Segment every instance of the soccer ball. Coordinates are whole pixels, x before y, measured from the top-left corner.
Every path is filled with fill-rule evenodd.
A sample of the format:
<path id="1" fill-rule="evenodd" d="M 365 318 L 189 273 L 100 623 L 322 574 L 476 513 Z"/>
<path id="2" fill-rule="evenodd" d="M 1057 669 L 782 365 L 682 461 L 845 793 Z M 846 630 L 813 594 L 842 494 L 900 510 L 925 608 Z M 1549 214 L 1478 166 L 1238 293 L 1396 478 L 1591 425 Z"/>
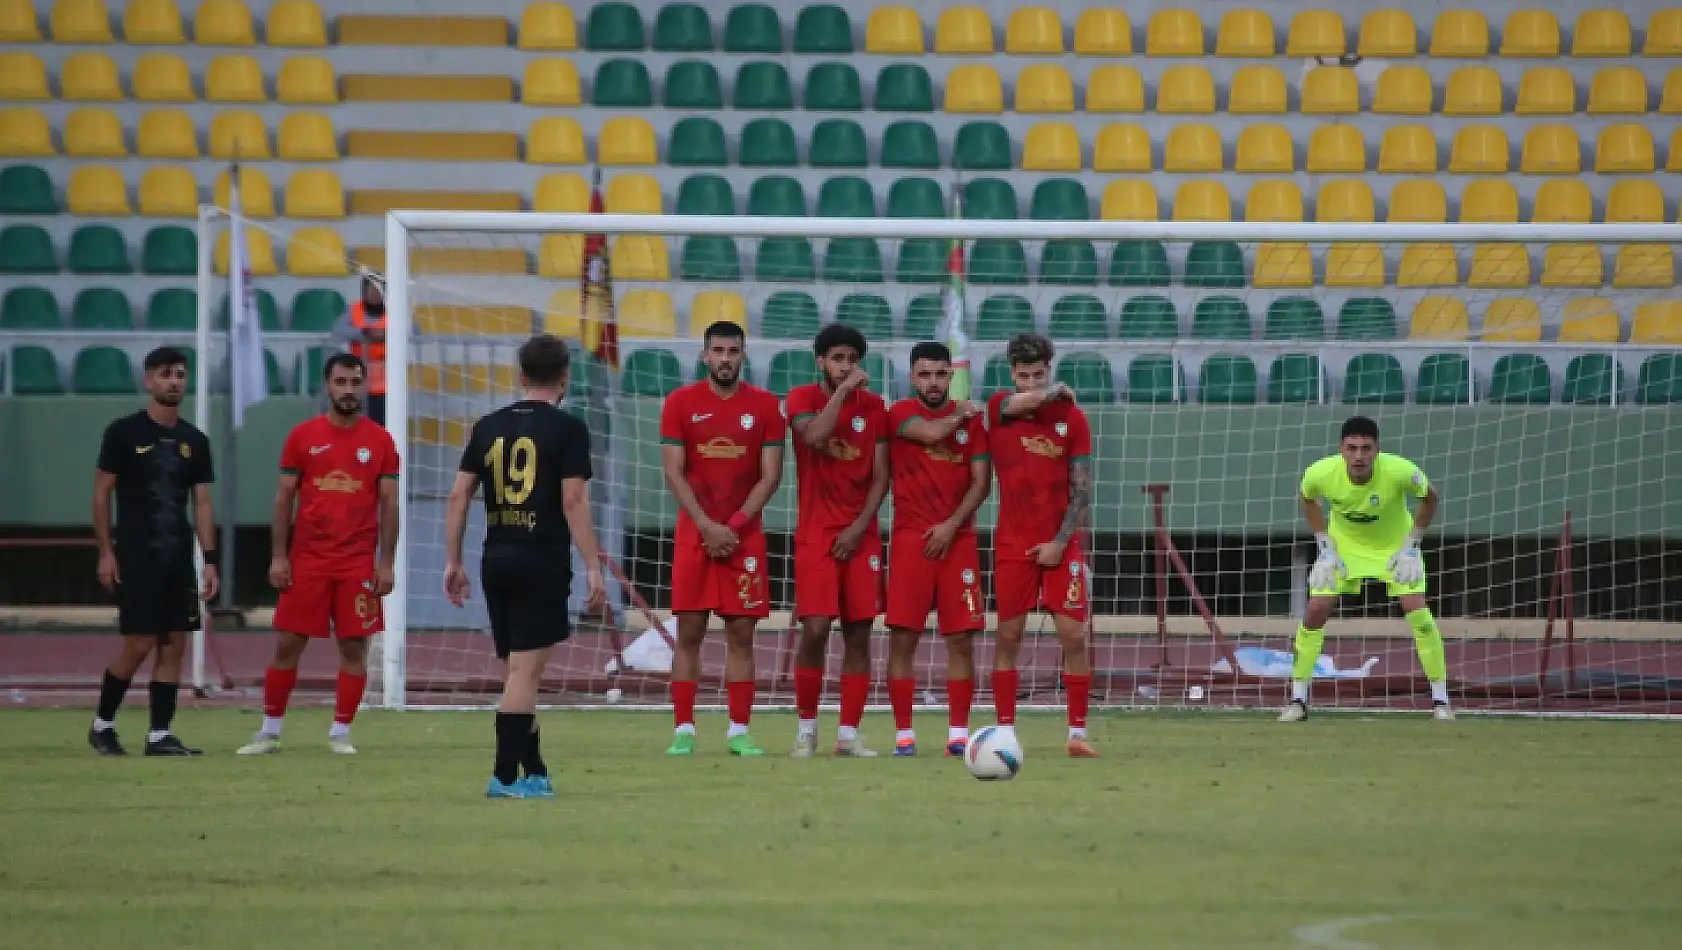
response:
<path id="1" fill-rule="evenodd" d="M 965 762 L 968 769 L 975 778 L 985 781 L 999 781 L 1013 779 L 1020 769 L 1023 758 L 1023 751 L 1012 730 L 990 725 L 980 730 L 971 737 L 965 752 Z"/>

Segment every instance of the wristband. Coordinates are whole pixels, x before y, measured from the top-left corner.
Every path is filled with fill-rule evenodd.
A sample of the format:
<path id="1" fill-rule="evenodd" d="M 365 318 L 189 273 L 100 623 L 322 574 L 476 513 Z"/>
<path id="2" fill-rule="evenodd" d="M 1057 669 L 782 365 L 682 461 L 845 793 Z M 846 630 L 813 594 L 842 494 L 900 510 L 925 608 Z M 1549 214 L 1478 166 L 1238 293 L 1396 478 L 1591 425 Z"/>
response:
<path id="1" fill-rule="evenodd" d="M 1421 547 L 1422 542 L 1423 532 L 1418 530 L 1414 530 L 1409 533 L 1408 538 L 1410 545 L 1415 548 Z"/>
<path id="2" fill-rule="evenodd" d="M 738 511 L 729 518 L 726 523 L 731 530 L 739 532 L 751 519 L 745 512 Z"/>
<path id="3" fill-rule="evenodd" d="M 1315 538 L 1317 546 L 1320 551 L 1325 551 L 1331 549 L 1333 545 L 1327 533 L 1316 533 Z"/>
<path id="4" fill-rule="evenodd" d="M 204 565 L 208 567 L 219 567 L 219 552 L 216 550 L 205 550 L 201 552 Z"/>

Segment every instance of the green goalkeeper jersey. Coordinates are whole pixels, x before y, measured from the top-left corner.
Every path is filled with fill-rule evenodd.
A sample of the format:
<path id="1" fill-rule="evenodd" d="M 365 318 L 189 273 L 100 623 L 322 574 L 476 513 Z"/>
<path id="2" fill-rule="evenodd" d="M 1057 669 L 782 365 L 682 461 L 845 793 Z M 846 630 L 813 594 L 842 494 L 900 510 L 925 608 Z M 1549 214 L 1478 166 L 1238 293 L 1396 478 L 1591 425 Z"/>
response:
<path id="1" fill-rule="evenodd" d="M 1407 497 L 1424 498 L 1429 491 L 1429 483 L 1423 472 L 1413 462 L 1393 454 L 1379 453 L 1374 460 L 1371 478 L 1365 484 L 1355 484 L 1349 478 L 1343 458 L 1339 455 L 1328 456 L 1309 466 L 1301 480 L 1301 496 L 1308 501 L 1326 500 L 1330 508 L 1329 534 L 1346 557 L 1350 554 L 1387 557 L 1400 549 L 1413 524 Z"/>

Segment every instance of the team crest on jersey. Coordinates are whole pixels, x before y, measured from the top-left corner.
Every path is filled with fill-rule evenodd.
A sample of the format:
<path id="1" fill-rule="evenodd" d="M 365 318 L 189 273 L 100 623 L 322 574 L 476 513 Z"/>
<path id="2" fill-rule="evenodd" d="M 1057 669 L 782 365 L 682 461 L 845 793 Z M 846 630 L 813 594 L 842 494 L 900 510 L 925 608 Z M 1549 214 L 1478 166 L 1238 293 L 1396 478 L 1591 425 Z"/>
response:
<path id="1" fill-rule="evenodd" d="M 854 417 L 851 422 L 852 429 L 856 432 L 861 433 L 865 430 L 865 420 L 861 417 Z"/>
<path id="2" fill-rule="evenodd" d="M 880 558 L 876 555 L 871 555 L 868 559 L 869 568 L 873 571 L 880 571 Z"/>
<path id="3" fill-rule="evenodd" d="M 365 447 L 360 447 L 355 454 L 359 462 L 366 465 L 371 459 L 371 451 Z"/>
<path id="4" fill-rule="evenodd" d="M 1081 563 L 1071 561 L 1068 566 L 1068 570 L 1072 577 L 1079 577 L 1081 574 Z"/>
<path id="5" fill-rule="evenodd" d="M 962 584 L 971 585 L 975 583 L 975 575 L 973 570 L 965 568 L 961 575 Z"/>
<path id="6" fill-rule="evenodd" d="M 966 445 L 970 439 L 967 430 L 959 430 L 955 435 L 955 440 L 960 445 Z"/>
<path id="7" fill-rule="evenodd" d="M 189 444 L 185 442 L 181 442 L 179 445 L 179 454 L 184 459 L 191 459 L 191 449 Z"/>
<path id="8" fill-rule="evenodd" d="M 750 414 L 743 414 L 740 419 L 741 427 L 745 430 L 751 430 L 755 421 L 754 415 Z"/>
<path id="9" fill-rule="evenodd" d="M 1379 494 L 1370 494 L 1368 501 L 1369 506 L 1379 506 L 1381 502 Z"/>
<path id="10" fill-rule="evenodd" d="M 1054 430 L 1059 437 L 1066 437 L 1068 432 L 1068 427 L 1066 423 L 1062 422 L 1055 423 Z"/>
<path id="11" fill-rule="evenodd" d="M 744 560 L 744 570 L 750 573 L 756 572 L 758 564 L 756 557 L 749 557 Z"/>

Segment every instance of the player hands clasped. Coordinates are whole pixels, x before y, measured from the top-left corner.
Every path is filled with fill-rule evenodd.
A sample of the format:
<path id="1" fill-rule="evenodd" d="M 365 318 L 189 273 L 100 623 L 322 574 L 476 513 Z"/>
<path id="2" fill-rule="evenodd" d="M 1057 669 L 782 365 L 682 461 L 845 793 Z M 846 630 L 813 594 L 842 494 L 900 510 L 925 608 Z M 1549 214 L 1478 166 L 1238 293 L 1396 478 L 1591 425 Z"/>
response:
<path id="1" fill-rule="evenodd" d="M 874 757 L 857 735 L 870 685 L 870 633 L 882 600 L 882 548 L 877 517 L 890 480 L 886 406 L 882 398 L 868 389 L 869 378 L 858 364 L 868 349 L 862 333 L 850 327 L 829 324 L 816 337 L 813 345 L 822 381 L 793 388 L 786 398 L 786 412 L 794 438 L 799 490 L 798 521 L 795 545 L 796 616 L 803 625 L 793 673 L 799 720 L 794 757 L 811 757 L 817 749 L 817 710 L 821 697 L 828 640 L 832 624 L 839 619 L 843 638 L 837 756 Z"/>
<path id="2" fill-rule="evenodd" d="M 1357 416 L 1346 420 L 1340 432 L 1339 452 L 1310 465 L 1301 478 L 1300 505 L 1318 546 L 1318 556 L 1309 573 L 1309 598 L 1304 619 L 1295 636 L 1291 701 L 1278 719 L 1287 723 L 1307 719 L 1310 683 L 1324 641 L 1324 627 L 1342 594 L 1359 594 L 1366 580 L 1383 580 L 1403 610 L 1431 691 L 1434 719 L 1454 719 L 1448 700 L 1443 640 L 1425 600 L 1426 580 L 1420 542 L 1439 505 L 1439 494 L 1416 464 L 1402 457 L 1378 451 L 1379 428 L 1373 420 Z M 1417 511 L 1410 515 L 1407 498 L 1421 499 Z"/>
<path id="3" fill-rule="evenodd" d="M 895 498 L 885 619 L 890 635 L 887 687 L 896 727 L 895 757 L 915 756 L 917 749 L 911 714 L 915 698 L 914 664 L 918 645 L 932 609 L 946 650 L 949 717 L 947 756 L 962 755 L 968 740 L 968 722 L 974 687 L 973 634 L 984 627 L 985 605 L 980 584 L 980 561 L 972 517 L 987 496 L 992 476 L 980 405 L 948 398 L 952 372 L 950 350 L 938 342 L 916 343 L 910 355 L 910 379 L 917 396 L 895 402 L 889 413 L 890 451 Z"/>
<path id="4" fill-rule="evenodd" d="M 147 756 L 193 756 L 201 753 L 184 745 L 171 731 L 178 695 L 182 658 L 189 631 L 198 628 L 201 616 L 200 598 L 213 599 L 218 591 L 218 564 L 211 492 L 213 473 L 209 442 L 201 431 L 179 417 L 188 377 L 185 354 L 173 347 L 160 347 L 144 357 L 144 382 L 151 399 L 145 409 L 113 421 L 104 432 L 97 462 L 93 508 L 93 528 L 99 552 L 98 580 L 117 596 L 121 650 L 104 672 L 96 713 L 87 739 L 100 755 L 125 756 L 113 723 L 138 666 L 155 650 L 150 685 L 150 723 L 145 750 Z M 195 575 L 192 534 L 185 511 L 189 492 L 193 501 L 193 519 L 204 560 L 202 587 Z M 111 495 L 117 496 L 115 544 L 111 532 Z"/>
<path id="5" fill-rule="evenodd" d="M 483 481 L 486 527 L 480 574 L 496 653 L 506 664 L 505 684 L 495 723 L 496 750 L 487 798 L 553 798 L 555 792 L 542 754 L 536 707 L 542 675 L 554 646 L 570 637 L 571 549 L 575 544 L 585 567 L 587 586 L 586 611 L 598 611 L 606 600 L 601 560 L 591 516 L 588 483 L 592 476 L 589 433 L 583 422 L 557 407 L 570 382 L 570 353 L 564 340 L 544 333 L 524 343 L 517 354 L 523 399 L 483 417 L 473 426 L 447 506 L 445 592 L 452 604 L 463 607 L 471 591 L 463 559 L 463 541 L 471 500 Z"/>
<path id="6" fill-rule="evenodd" d="M 298 679 L 298 665 L 310 639 L 335 637 L 340 661 L 329 745 L 334 754 L 355 754 L 349 731 L 366 689 L 368 640 L 383 629 L 382 598 L 392 590 L 399 529 L 398 500 L 399 453 L 388 431 L 363 415 L 366 368 L 359 356 L 340 352 L 328 358 L 322 371 L 330 410 L 293 428 L 283 445 L 271 526 L 270 584 L 280 592 L 273 622 L 277 632 L 275 652 L 264 678 L 264 721 L 258 733 L 237 754 L 258 755 L 279 752 L 284 715 Z"/>
<path id="7" fill-rule="evenodd" d="M 725 673 L 728 715 L 727 749 L 734 756 L 764 755 L 748 732 L 755 691 L 753 639 L 758 619 L 769 616 L 766 552 L 761 513 L 780 482 L 786 424 L 776 395 L 740 380 L 745 357 L 745 334 L 739 325 L 722 320 L 707 327 L 702 343 L 706 378 L 673 391 L 663 403 L 660 428 L 664 479 L 679 507 L 672 572 L 672 610 L 677 618 L 678 634 L 670 681 L 676 731 L 667 755 L 691 755 L 696 745 L 694 713 L 700 670 L 700 652 L 711 614 L 722 618 L 727 644 Z"/>
<path id="8" fill-rule="evenodd" d="M 1088 608 L 1087 568 L 1078 535 L 1092 504 L 1092 447 L 1089 423 L 1067 385 L 1050 381 L 1050 366 L 1055 352 L 1049 338 L 1025 333 L 1008 342 L 1006 352 L 1015 392 L 996 392 L 988 402 L 988 447 L 999 482 L 999 511 L 994 548 L 994 589 L 999 620 L 992 681 L 998 725 L 1014 730 L 1019 673 L 1017 663 L 1028 612 L 1040 607 L 1051 614 L 1062 649 L 1069 729 L 1066 753 L 1079 758 L 1097 757 L 1085 734 L 1092 676 L 1085 631 Z"/>

